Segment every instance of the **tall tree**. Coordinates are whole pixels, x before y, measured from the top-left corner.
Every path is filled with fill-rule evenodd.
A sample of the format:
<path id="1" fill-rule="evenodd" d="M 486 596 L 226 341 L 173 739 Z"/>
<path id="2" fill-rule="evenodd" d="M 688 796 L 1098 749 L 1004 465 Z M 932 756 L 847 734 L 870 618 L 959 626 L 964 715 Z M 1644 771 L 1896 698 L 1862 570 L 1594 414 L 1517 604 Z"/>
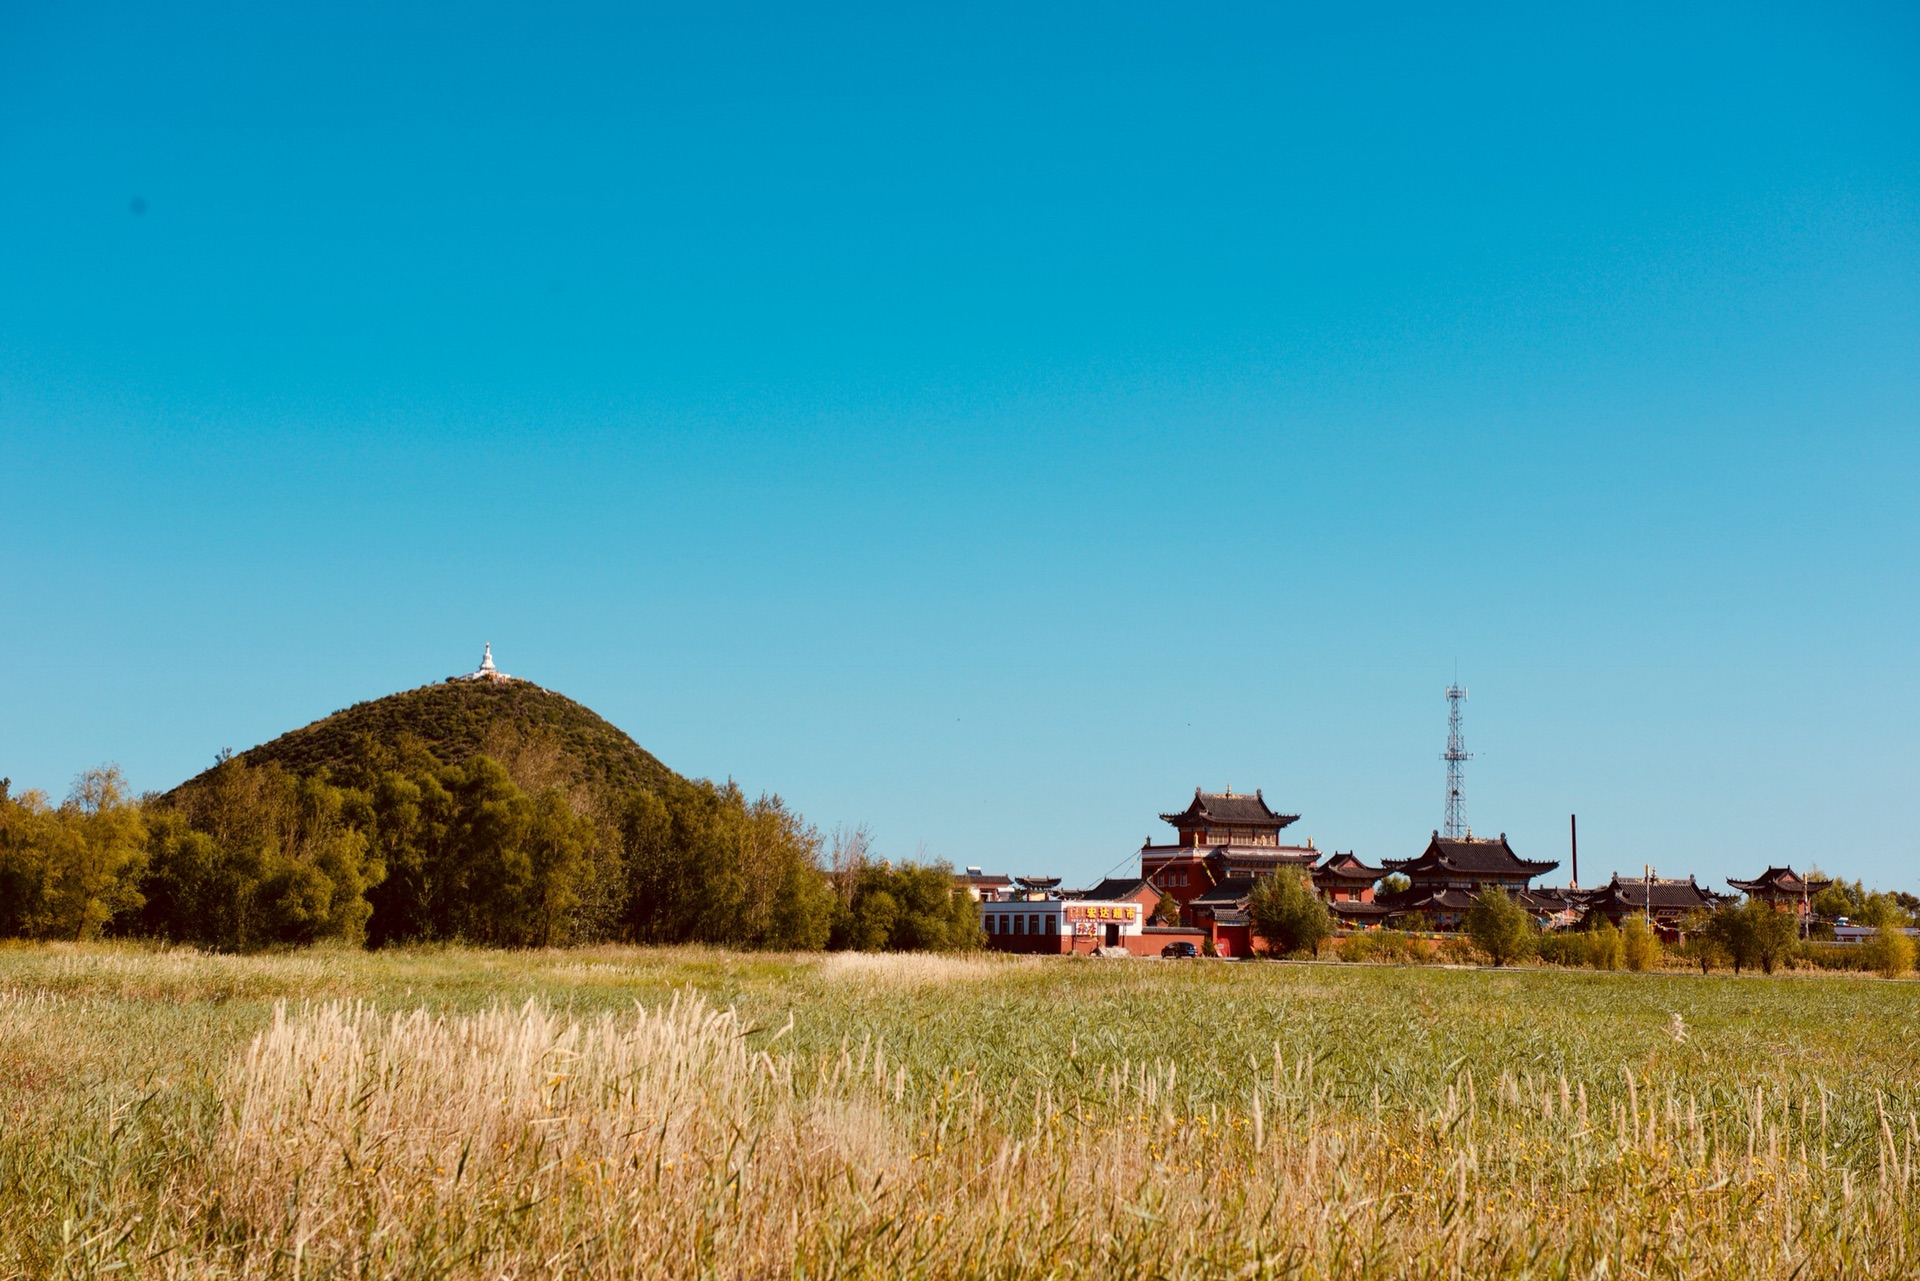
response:
<path id="1" fill-rule="evenodd" d="M 824 945 L 833 916 L 833 890 L 819 864 L 819 836 L 776 796 L 747 802 L 737 786 L 676 780 L 656 789 L 631 793 L 619 822 L 629 889 L 623 920 L 628 937 L 645 942 L 699 942 L 756 948 L 809 949 Z"/>
<path id="2" fill-rule="evenodd" d="M 960 951 L 982 945 L 978 905 L 956 882 L 948 865 L 870 863 L 859 872 L 850 899 L 834 924 L 829 946 L 868 951 Z"/>
<path id="3" fill-rule="evenodd" d="M 1249 895 L 1249 913 L 1254 931 L 1265 939 L 1271 952 L 1282 955 L 1304 952 L 1311 956 L 1333 931 L 1332 916 L 1304 873 L 1294 868 L 1283 868 L 1273 873 L 1257 878 Z"/>
<path id="4" fill-rule="evenodd" d="M 1705 935 L 1731 962 L 1736 973 L 1745 968 L 1759 968 L 1769 974 L 1788 956 L 1797 938 L 1797 927 L 1794 917 L 1762 900 L 1750 898 L 1741 904 L 1721 906 L 1708 920 Z"/>
<path id="5" fill-rule="evenodd" d="M 47 936 L 81 939 L 97 936 L 120 916 L 137 910 L 144 901 L 136 885 L 145 864 L 146 826 L 139 805 L 130 802 L 123 775 L 116 764 L 81 773 L 59 815 L 58 836 L 50 861 L 45 907 Z"/>
<path id="6" fill-rule="evenodd" d="M 385 867 L 367 839 L 364 797 L 332 785 L 324 776 L 297 777 L 273 765 L 255 768 L 227 753 L 207 776 L 153 814 L 139 923 L 143 932 L 178 941 L 236 950 L 331 939 L 360 943 L 370 910 L 365 891 L 384 877 Z"/>

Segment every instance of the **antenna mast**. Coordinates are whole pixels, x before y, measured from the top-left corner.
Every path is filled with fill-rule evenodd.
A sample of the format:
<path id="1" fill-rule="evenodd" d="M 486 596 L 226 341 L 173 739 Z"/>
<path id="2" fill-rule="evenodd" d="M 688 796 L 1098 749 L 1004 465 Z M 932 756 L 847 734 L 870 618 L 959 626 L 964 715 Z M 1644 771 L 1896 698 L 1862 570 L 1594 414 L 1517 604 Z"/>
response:
<path id="1" fill-rule="evenodd" d="M 1455 680 L 1446 690 L 1449 707 L 1447 749 L 1441 758 L 1447 763 L 1447 792 L 1443 833 L 1448 839 L 1459 839 L 1468 832 L 1463 811 L 1463 765 L 1472 755 L 1465 749 L 1462 725 L 1462 703 L 1467 697 L 1467 690 Z"/>

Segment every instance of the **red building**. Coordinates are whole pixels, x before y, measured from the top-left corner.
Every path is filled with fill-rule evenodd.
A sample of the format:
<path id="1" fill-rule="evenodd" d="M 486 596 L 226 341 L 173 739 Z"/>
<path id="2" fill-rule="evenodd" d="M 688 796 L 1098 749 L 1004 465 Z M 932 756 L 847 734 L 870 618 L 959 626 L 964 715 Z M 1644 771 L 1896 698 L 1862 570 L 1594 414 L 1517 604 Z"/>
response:
<path id="1" fill-rule="evenodd" d="M 1064 955 L 1118 948 L 1131 954 L 1158 956 L 1170 942 L 1183 941 L 1203 945 L 1206 934 L 1193 928 L 1156 926 L 1149 923 L 1162 898 L 1147 880 L 1112 878 L 1084 892 L 1060 892 L 1053 877 L 1042 886 L 1037 878 L 1021 878 L 1021 888 L 1011 899 L 981 903 L 981 923 L 988 948 L 1015 953 Z"/>
<path id="2" fill-rule="evenodd" d="M 1196 788 L 1192 802 L 1184 811 L 1160 815 L 1178 832 L 1174 843 L 1157 845 L 1148 840 L 1140 850 L 1141 876 L 1181 905 L 1182 921 L 1192 921 L 1191 902 L 1229 880 L 1248 879 L 1284 866 L 1310 867 L 1320 855 L 1312 846 L 1292 846 L 1281 843 L 1280 832 L 1298 820 L 1298 815 L 1274 812 L 1264 801 L 1263 794 L 1206 793 Z"/>
<path id="3" fill-rule="evenodd" d="M 1227 879 L 1191 899 L 1184 910 L 1193 925 L 1204 933 L 1220 956 L 1239 957 L 1253 954 L 1253 940 L 1248 905 L 1254 881 L 1250 876 Z"/>
<path id="4" fill-rule="evenodd" d="M 1311 878 L 1316 889 L 1329 904 L 1350 902 L 1370 903 L 1374 901 L 1376 883 L 1387 874 L 1383 868 L 1366 865 L 1352 853 L 1329 854 L 1326 859 L 1312 869 Z"/>
<path id="5" fill-rule="evenodd" d="M 1790 867 L 1770 867 L 1760 877 L 1747 881 L 1729 878 L 1728 885 L 1753 899 L 1766 902 L 1778 910 L 1793 912 L 1803 919 L 1811 913 L 1810 898 L 1830 886 L 1831 880 L 1803 878 Z"/>

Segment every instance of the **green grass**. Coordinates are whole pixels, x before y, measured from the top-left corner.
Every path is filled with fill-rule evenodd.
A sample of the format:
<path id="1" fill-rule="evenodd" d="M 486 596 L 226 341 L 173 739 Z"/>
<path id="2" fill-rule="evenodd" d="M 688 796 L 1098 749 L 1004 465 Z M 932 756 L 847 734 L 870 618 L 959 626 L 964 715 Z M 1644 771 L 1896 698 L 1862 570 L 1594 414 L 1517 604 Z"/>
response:
<path id="1" fill-rule="evenodd" d="M 1239 1275 L 1584 1275 L 1779 1276 L 1910 1270 L 1919 1240 L 1911 1201 L 1920 1136 L 1920 985 L 1851 977 L 1743 977 L 1314 965 L 751 956 L 689 950 L 327 952 L 244 958 L 102 946 L 0 948 L 0 1275 L 89 1273 L 112 1264 L 153 1274 L 286 1274 L 326 1267 L 393 1275 L 595 1272 L 643 1275 Z M 335 1219 L 256 1199 L 257 1188 L 333 1176 L 328 1166 L 235 1165 L 234 1108 L 249 1084 L 246 1055 L 284 1001 L 293 1024 L 330 1001 L 459 1018 L 534 1002 L 569 1027 L 661 1008 L 678 996 L 738 1012 L 729 1034 L 765 1059 L 731 1100 L 736 1130 L 771 1136 L 735 1177 L 777 1206 L 805 1205 L 781 1231 L 742 1222 L 741 1192 L 563 1181 L 539 1164 L 502 1164 L 494 1177 L 544 1189 L 520 1218 L 485 1220 L 452 1193 L 355 1201 Z M 819 1125 L 823 1107 L 865 1118 L 831 1127 L 845 1172 L 894 1169 L 900 1202 L 809 1183 L 809 1158 L 771 1156 L 778 1137 Z M 614 1247 L 640 1230 L 619 1207 L 649 1206 L 647 1260 Z M 1352 1240 L 1306 1226 L 1314 1214 L 1338 1216 Z M 588 1136 L 565 1150 L 607 1158 Z M 366 1044 L 399 1034 L 366 1024 Z M 1128 1171 L 1111 1187 L 1096 1163 Z"/>

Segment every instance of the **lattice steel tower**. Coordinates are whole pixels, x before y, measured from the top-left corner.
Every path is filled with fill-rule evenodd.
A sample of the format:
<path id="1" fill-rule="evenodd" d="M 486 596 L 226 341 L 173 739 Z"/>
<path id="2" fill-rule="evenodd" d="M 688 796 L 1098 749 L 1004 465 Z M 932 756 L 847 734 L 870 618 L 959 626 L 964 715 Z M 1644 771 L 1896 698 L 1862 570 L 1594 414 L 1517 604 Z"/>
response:
<path id="1" fill-rule="evenodd" d="M 1447 764 L 1447 791 L 1443 832 L 1447 838 L 1458 839 L 1471 832 L 1464 819 L 1463 804 L 1463 765 L 1472 755 L 1465 749 L 1462 725 L 1462 703 L 1467 699 L 1467 690 L 1456 681 L 1445 690 L 1449 705 L 1447 749 L 1441 757 Z"/>

